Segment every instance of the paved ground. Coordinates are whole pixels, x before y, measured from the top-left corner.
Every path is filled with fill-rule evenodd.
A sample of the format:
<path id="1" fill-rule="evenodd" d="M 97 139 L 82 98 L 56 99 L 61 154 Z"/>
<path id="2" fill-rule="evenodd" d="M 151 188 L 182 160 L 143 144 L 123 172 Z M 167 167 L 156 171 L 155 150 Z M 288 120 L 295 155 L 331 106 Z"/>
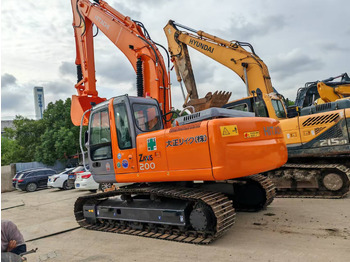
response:
<path id="1" fill-rule="evenodd" d="M 350 261 L 350 197 L 338 200 L 296 199 L 276 199 L 266 210 L 256 213 L 237 213 L 236 224 L 224 236 L 208 246 L 201 246 L 102 232 L 95 232 L 78 228 L 73 215 L 73 204 L 77 197 L 88 193 L 75 190 L 65 191 L 50 189 L 29 193 L 15 191 L 1 194 L 2 219 L 9 219 L 16 223 L 27 241 L 46 236 L 69 229 L 76 229 L 71 231 L 28 242 L 28 249 L 39 247 L 37 254 L 27 255 L 28 261 L 75 261 L 79 262 L 98 261 L 160 261 L 164 262 L 173 261 L 303 261 Z"/>

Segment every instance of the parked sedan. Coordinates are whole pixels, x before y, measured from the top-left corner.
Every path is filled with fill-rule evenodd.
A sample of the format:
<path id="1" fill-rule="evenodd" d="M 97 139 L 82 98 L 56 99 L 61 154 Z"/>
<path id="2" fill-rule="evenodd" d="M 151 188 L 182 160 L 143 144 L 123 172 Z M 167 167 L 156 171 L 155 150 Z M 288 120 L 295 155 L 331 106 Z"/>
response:
<path id="1" fill-rule="evenodd" d="M 86 172 L 80 173 L 79 173 L 76 175 L 75 186 L 76 189 L 84 190 L 88 190 L 92 192 L 96 192 L 99 187 L 99 184 L 94 180 L 92 175 L 91 172 L 87 171 Z"/>
<path id="2" fill-rule="evenodd" d="M 68 186 L 68 174 L 75 168 L 70 168 L 58 174 L 53 175 L 48 177 L 47 186 L 52 188 L 58 188 L 67 190 L 73 188 L 72 186 Z"/>
<path id="3" fill-rule="evenodd" d="M 48 176 L 55 174 L 56 174 L 56 171 L 52 169 L 37 169 L 31 171 L 25 172 L 21 174 L 16 182 L 16 189 L 23 190 L 23 191 L 32 192 L 38 189 L 39 188 L 46 188 L 47 184 Z"/>
<path id="4" fill-rule="evenodd" d="M 74 183 L 76 178 L 76 176 L 78 173 L 82 173 L 85 172 L 84 166 L 79 166 L 75 168 L 68 174 L 68 175 L 67 185 L 70 187 L 74 187 Z M 87 164 L 86 168 L 89 169 L 89 167 Z"/>

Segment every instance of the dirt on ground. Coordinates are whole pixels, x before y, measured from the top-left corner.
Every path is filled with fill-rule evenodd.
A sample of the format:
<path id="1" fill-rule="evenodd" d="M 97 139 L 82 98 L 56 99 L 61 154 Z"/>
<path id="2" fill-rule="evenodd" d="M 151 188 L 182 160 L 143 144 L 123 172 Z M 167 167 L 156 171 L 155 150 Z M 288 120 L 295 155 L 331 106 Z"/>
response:
<path id="1" fill-rule="evenodd" d="M 29 262 L 56 261 L 74 261 L 78 262 L 99 261 L 160 261 L 164 262 L 175 261 L 291 261 L 350 261 L 350 196 L 343 199 L 286 199 L 276 198 L 266 210 L 254 213 L 238 213 L 235 225 L 219 239 L 207 246 L 189 244 L 111 233 L 90 231 L 78 227 L 73 214 L 73 207 L 75 199 L 81 195 L 91 194 L 88 192 L 73 190 L 64 191 L 56 189 L 48 189 L 30 193 L 15 191 L 1 194 L 1 213 L 2 219 L 8 219 L 17 224 L 27 242 L 28 249 L 38 248 L 37 252 L 26 256 Z"/>

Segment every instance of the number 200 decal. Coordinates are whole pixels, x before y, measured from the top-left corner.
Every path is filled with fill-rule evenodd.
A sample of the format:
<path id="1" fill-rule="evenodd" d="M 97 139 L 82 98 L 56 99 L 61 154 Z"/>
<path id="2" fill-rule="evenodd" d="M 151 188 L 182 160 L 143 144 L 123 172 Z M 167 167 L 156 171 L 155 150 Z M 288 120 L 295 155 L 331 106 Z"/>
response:
<path id="1" fill-rule="evenodd" d="M 140 171 L 146 170 L 150 170 L 151 168 L 151 170 L 155 169 L 156 166 L 154 162 L 149 162 L 151 163 L 140 163 Z"/>

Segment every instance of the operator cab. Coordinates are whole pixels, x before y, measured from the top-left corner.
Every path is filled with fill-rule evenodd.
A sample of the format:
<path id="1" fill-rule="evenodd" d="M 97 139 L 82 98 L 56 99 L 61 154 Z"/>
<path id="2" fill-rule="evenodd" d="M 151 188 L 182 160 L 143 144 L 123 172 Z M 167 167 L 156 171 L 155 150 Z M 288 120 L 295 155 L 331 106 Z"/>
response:
<path id="1" fill-rule="evenodd" d="M 88 150 L 89 163 L 91 168 L 90 170 L 94 176 L 96 182 L 101 183 L 108 181 L 115 177 L 114 166 L 117 165 L 117 170 L 123 171 L 127 172 L 129 168 L 130 156 L 136 153 L 136 139 L 137 135 L 144 133 L 160 130 L 164 128 L 163 126 L 160 108 L 157 100 L 149 98 L 135 97 L 131 97 L 127 95 L 116 97 L 97 105 L 92 109 L 89 120 L 88 134 L 86 140 L 86 146 Z M 115 163 L 112 158 L 119 160 Z"/>
<path id="2" fill-rule="evenodd" d="M 238 110 L 242 111 L 255 113 L 255 116 L 260 117 L 269 117 L 269 116 L 266 105 L 263 99 L 257 99 L 253 97 L 246 97 L 248 98 L 243 98 L 239 100 L 232 102 L 228 103 L 222 107 L 224 108 Z"/>

